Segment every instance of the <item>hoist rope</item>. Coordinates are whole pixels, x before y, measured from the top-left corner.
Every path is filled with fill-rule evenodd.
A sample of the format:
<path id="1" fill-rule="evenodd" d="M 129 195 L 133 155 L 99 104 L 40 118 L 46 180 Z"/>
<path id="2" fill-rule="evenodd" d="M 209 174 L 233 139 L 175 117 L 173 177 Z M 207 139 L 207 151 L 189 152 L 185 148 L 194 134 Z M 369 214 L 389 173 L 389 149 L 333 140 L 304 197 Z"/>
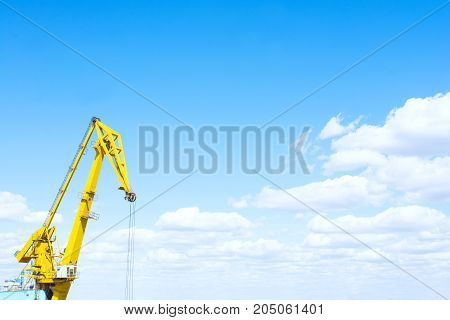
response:
<path id="1" fill-rule="evenodd" d="M 126 276 L 125 297 L 126 300 L 133 300 L 134 296 L 134 274 L 135 252 L 135 232 L 136 228 L 135 219 L 135 202 L 130 203 L 130 211 L 129 218 L 128 235 L 127 258 Z"/>
<path id="2" fill-rule="evenodd" d="M 131 251 L 131 263 L 130 261 L 131 267 L 131 277 L 130 275 L 131 281 L 130 279 L 131 286 L 130 295 L 132 301 L 134 298 L 134 275 L 135 255 L 135 233 L 136 229 L 135 216 L 135 204 L 133 203 L 131 204 L 132 208 L 132 224 Z"/>

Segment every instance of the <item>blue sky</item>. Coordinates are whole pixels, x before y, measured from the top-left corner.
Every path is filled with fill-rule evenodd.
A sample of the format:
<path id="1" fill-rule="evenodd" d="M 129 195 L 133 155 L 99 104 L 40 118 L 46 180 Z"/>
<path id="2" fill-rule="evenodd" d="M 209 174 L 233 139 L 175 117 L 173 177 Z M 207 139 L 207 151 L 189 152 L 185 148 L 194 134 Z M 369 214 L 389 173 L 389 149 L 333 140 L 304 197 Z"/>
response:
<path id="1" fill-rule="evenodd" d="M 179 1 L 118 3 L 9 1 L 11 5 L 190 125 L 261 125 L 345 68 L 440 5 L 441 1 L 314 1 L 183 2 Z M 141 230 L 142 259 L 139 263 L 137 293 L 140 298 L 354 298 L 437 298 L 434 294 L 389 265 L 345 258 L 330 258 L 323 247 L 308 244 L 308 235 L 323 238 L 322 229 L 311 224 L 314 215 L 293 210 L 289 204 L 275 205 L 257 201 L 268 181 L 238 172 L 229 176 L 219 172 L 215 175 L 196 175 L 138 213 L 137 224 Z M 0 174 L 0 191 L 25 197 L 29 212 L 46 211 L 50 205 L 89 119 L 95 115 L 123 134 L 131 180 L 141 205 L 180 179 L 178 174 L 138 174 L 138 125 L 175 126 L 177 122 L 4 6 L 0 5 L 0 99 L 1 104 L 0 131 L 4 138 Z M 382 128 L 391 109 L 403 107 L 408 99 L 431 97 L 449 92 L 449 8 L 445 8 L 412 30 L 275 122 L 278 126 L 312 126 L 306 160 L 315 168 L 311 175 L 286 175 L 269 177 L 285 188 L 293 188 L 344 176 L 363 177 L 376 186 L 370 188 L 366 206 L 327 212 L 333 219 L 348 215 L 371 218 L 388 209 L 417 205 L 436 210 L 445 215 L 450 212 L 442 182 L 419 180 L 413 190 L 396 181 L 379 178 L 395 166 L 405 167 L 403 161 L 446 173 L 448 150 L 424 152 L 421 147 L 444 142 L 439 134 L 403 135 L 424 142 L 404 153 L 377 146 L 368 146 L 365 155 L 350 154 L 365 164 L 355 168 L 330 161 L 333 154 L 364 149 L 353 135 L 333 148 L 332 142 L 353 133 L 343 127 L 362 115 L 354 130 L 367 124 Z M 84 261 L 86 269 L 72 291 L 73 298 L 121 298 L 124 281 L 108 279 L 94 285 L 92 280 L 99 276 L 99 265 L 108 264 L 115 270 L 122 270 L 120 226 L 112 236 L 97 246 L 106 256 L 100 259 L 93 243 Z M 112 171 L 105 165 L 95 209 L 101 214 L 101 220 L 90 224 L 88 238 L 103 230 L 127 213 L 128 208 L 117 191 Z M 192 207 L 200 207 L 198 219 L 226 219 L 230 217 L 216 214 L 235 212 L 254 225 L 224 232 L 194 228 L 195 234 L 184 231 L 183 226 L 166 223 L 164 214 Z M 19 270 L 7 254 L 29 232 L 39 225 L 5 218 L 0 221 L 0 232 L 15 239 L 2 250 L 1 261 L 2 275 L 12 276 Z M 369 238 L 377 247 L 403 262 L 441 291 L 450 294 L 450 288 L 442 284 L 446 264 L 436 262 L 434 277 L 415 260 L 389 251 L 384 242 Z M 61 209 L 65 219 L 59 226 L 63 243 L 88 169 L 90 152 L 81 167 L 66 203 Z M 319 137 L 330 120 L 340 114 L 337 123 L 343 131 L 324 140 Z M 438 113 L 433 110 L 445 104 L 447 99 L 436 97 L 436 106 L 428 101 L 417 102 L 411 108 L 430 108 L 421 118 Z M 414 244 L 418 237 L 402 234 L 400 243 Z M 425 213 L 402 209 L 411 221 Z M 246 206 L 237 207 L 232 201 L 243 197 L 248 200 Z M 394 149 L 405 150 L 407 142 L 399 138 Z M 372 190 L 379 187 L 393 190 L 390 196 Z M 322 167 L 327 161 L 334 169 L 326 175 Z M 183 220 L 185 211 L 174 215 L 175 224 Z M 300 191 L 320 194 L 324 187 L 320 184 L 318 189 Z M 421 189 L 438 190 L 433 194 L 419 194 Z M 416 118 L 400 115 L 397 123 Z M 180 245 L 185 239 L 192 242 L 190 248 Z M 331 285 L 349 290 L 329 290 Z M 312 254 L 321 256 L 309 264 Z M 275 276 L 266 282 L 268 272 Z M 431 212 L 439 222 L 440 214 Z M 214 291 L 205 297 L 205 290 Z"/>

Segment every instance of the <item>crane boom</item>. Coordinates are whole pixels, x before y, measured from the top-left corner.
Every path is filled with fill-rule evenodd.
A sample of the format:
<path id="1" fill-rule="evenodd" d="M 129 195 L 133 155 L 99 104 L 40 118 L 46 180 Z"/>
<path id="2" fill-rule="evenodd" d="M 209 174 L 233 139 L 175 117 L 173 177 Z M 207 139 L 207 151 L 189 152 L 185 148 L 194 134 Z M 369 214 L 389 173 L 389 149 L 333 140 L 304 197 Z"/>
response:
<path id="1" fill-rule="evenodd" d="M 94 131 L 94 124 L 98 119 L 93 117 L 85 133 L 77 151 L 73 160 L 66 175 L 54 201 L 49 211 L 49 213 L 44 223 L 44 227 L 49 227 L 55 215 L 64 196 L 71 181 L 81 159 L 86 149 L 88 143 Z"/>
<path id="2" fill-rule="evenodd" d="M 133 203 L 136 199 L 136 195 L 132 190 L 129 182 L 126 161 L 120 134 L 104 124 L 97 117 L 92 119 L 59 190 L 43 226 L 33 233 L 22 249 L 16 253 L 16 259 L 21 263 L 29 263 L 29 277 L 36 281 L 37 288 L 45 291 L 48 299 L 59 300 L 66 299 L 71 286 L 76 277 L 78 261 L 88 221 L 92 217 L 91 210 L 95 195 L 97 185 L 105 155 L 109 161 L 118 179 L 120 185 L 119 189 L 124 191 L 126 200 Z M 62 255 L 55 255 L 53 245 L 55 241 L 55 227 L 51 225 L 54 217 L 67 190 L 94 131 L 96 131 L 98 138 L 94 146 L 95 156 L 74 221 L 67 245 Z"/>

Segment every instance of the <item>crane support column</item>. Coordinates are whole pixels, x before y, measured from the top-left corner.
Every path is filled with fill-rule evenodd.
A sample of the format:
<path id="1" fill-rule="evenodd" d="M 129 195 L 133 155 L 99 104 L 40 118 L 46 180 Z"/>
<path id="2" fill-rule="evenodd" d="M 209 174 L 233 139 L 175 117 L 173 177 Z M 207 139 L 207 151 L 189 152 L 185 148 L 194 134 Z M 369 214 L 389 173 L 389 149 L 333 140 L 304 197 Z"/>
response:
<path id="1" fill-rule="evenodd" d="M 63 258 L 61 262 L 61 266 L 68 265 L 76 265 L 80 254 L 82 244 L 95 195 L 97 185 L 103 162 L 104 154 L 98 142 L 95 147 L 96 154 L 82 197 L 73 225 L 67 246 L 65 250 Z M 65 300 L 72 284 L 72 279 L 65 282 L 57 283 L 53 289 L 53 295 L 52 300 Z"/>

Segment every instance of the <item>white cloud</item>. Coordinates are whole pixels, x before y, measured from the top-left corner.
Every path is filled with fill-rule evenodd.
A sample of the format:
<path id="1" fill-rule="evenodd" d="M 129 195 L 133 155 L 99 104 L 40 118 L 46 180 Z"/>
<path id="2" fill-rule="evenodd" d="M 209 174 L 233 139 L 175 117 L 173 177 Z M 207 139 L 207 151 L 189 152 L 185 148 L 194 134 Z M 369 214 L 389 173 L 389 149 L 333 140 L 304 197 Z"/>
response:
<path id="1" fill-rule="evenodd" d="M 135 247 L 139 254 L 136 258 L 136 268 L 147 273 L 150 265 L 152 269 L 160 270 L 183 269 L 183 272 L 194 272 L 194 270 L 206 270 L 220 272 L 229 267 L 238 261 L 246 261 L 246 259 L 268 259 L 273 258 L 282 253 L 283 245 L 276 240 L 262 238 L 254 239 L 251 233 L 239 232 L 242 228 L 253 228 L 254 224 L 247 220 L 236 219 L 239 223 L 229 221 L 230 216 L 235 219 L 235 214 L 226 213 L 227 217 L 223 217 L 222 213 L 214 213 L 211 221 L 211 213 L 202 212 L 196 208 L 182 208 L 173 212 L 167 212 L 161 215 L 159 220 L 155 224 L 155 228 L 136 228 Z M 128 229 L 122 229 L 110 233 L 100 240 L 95 242 L 83 249 L 81 268 L 95 270 L 100 267 L 99 262 L 107 260 L 109 269 L 124 270 L 127 253 L 127 247 Z M 185 220 L 185 213 L 194 213 L 196 222 L 193 226 L 190 219 Z M 225 228 L 217 226 L 217 221 L 226 224 Z M 171 216 L 174 212 L 184 216 L 183 217 Z M 169 213 L 170 219 L 166 221 Z M 175 217 L 176 223 L 172 222 Z M 203 220 L 200 224 L 198 220 Z"/>
<path id="2" fill-rule="evenodd" d="M 156 226 L 163 229 L 182 230 L 191 230 L 212 231 L 219 232 L 239 230 L 251 228 L 253 225 L 250 221 L 238 213 L 234 212 L 201 212 L 198 207 L 193 207 L 191 208 L 183 208 L 179 209 L 174 212 L 168 212 L 163 214 L 156 223 Z"/>
<path id="3" fill-rule="evenodd" d="M 18 220 L 22 218 L 24 214 L 30 212 L 26 203 L 26 199 L 23 196 L 14 194 L 9 192 L 0 192 L 0 218 L 5 219 Z"/>
<path id="4" fill-rule="evenodd" d="M 373 216 L 363 217 L 348 215 L 333 219 L 333 222 L 371 247 L 397 261 L 403 261 L 403 265 L 408 264 L 408 260 L 413 264 L 431 265 L 443 261 L 448 261 L 448 252 L 450 248 L 450 217 L 438 210 L 422 206 L 405 206 L 401 207 L 393 207 Z M 372 251 L 340 230 L 334 225 L 320 217 L 314 217 L 308 224 L 309 233 L 304 242 L 305 246 L 327 250 L 343 249 L 342 254 L 364 260 L 366 256 L 370 260 L 377 258 L 374 253 L 361 255 Z M 378 256 L 378 261 L 382 261 L 380 257 Z"/>
<path id="5" fill-rule="evenodd" d="M 342 233 L 312 233 L 307 235 L 304 241 L 304 244 L 309 247 L 320 248 L 342 249 L 355 248 L 363 251 L 368 249 L 363 247 L 360 243 L 345 233 L 341 232 Z M 370 234 L 360 234 L 357 238 L 369 244 L 378 244 L 376 245 L 384 244 L 392 242 L 396 240 L 395 236 L 383 234 L 378 235 L 369 233 Z M 349 254 L 349 252 L 345 250 L 340 251 L 342 252 L 334 252 L 333 254 L 337 261 L 341 257 L 343 252 L 345 256 Z M 330 254 L 326 251 L 321 252 L 317 253 L 326 255 Z M 351 252 L 350 255 L 356 255 L 356 252 Z"/>
<path id="6" fill-rule="evenodd" d="M 270 239 L 259 239 L 257 240 L 249 240 L 245 241 L 239 240 L 234 240 L 226 242 L 219 246 L 218 250 L 223 253 L 229 253 L 249 257 L 268 257 L 280 253 L 283 248 L 282 244 L 279 241 Z"/>
<path id="7" fill-rule="evenodd" d="M 325 174 L 361 170 L 358 176 L 345 175 L 340 177 L 312 183 L 288 189 L 293 195 L 316 209 L 326 211 L 352 209 L 363 203 L 368 206 L 379 205 L 388 200 L 398 204 L 415 204 L 436 201 L 450 201 L 450 155 L 447 141 L 450 141 L 450 93 L 426 98 L 416 98 L 407 100 L 404 106 L 391 111 L 382 125 L 364 125 L 356 129 L 354 124 L 343 126 L 340 114 L 331 120 L 321 134 L 322 138 L 344 134 L 332 142 L 333 153 L 329 156 L 323 167 Z M 251 206 L 265 208 L 297 210 L 302 207 L 300 203 L 282 191 L 267 187 L 254 197 L 245 196 L 230 202 L 233 207 L 240 208 Z"/>
<path id="8" fill-rule="evenodd" d="M 395 284 L 401 273 L 374 253 L 339 230 L 331 229 L 314 218 L 308 225 L 308 233 L 305 241 L 284 241 L 246 234 L 235 234 L 231 232 L 193 230 L 189 228 L 169 229 L 160 228 L 138 229 L 136 233 L 136 260 L 135 264 L 136 292 L 139 297 L 148 298 L 148 292 L 159 292 L 158 297 L 171 298 L 227 298 L 231 294 L 242 293 L 238 296 L 246 299 L 261 297 L 280 298 L 281 292 L 291 292 L 287 295 L 294 297 L 299 285 L 316 287 L 318 297 L 343 298 L 342 290 L 330 294 L 330 281 L 340 288 L 351 289 L 353 285 L 368 286 L 373 278 Z M 450 247 L 450 237 L 447 217 L 442 212 L 426 207 L 411 206 L 392 208 L 371 217 L 346 216 L 334 219 L 366 242 L 416 274 L 420 271 L 433 272 L 447 267 L 449 255 L 444 254 Z M 115 272 L 118 276 L 125 273 L 127 228 L 107 234 L 105 238 L 88 246 L 82 255 L 80 266 L 83 277 L 95 278 L 106 272 Z M 377 298 L 409 298 L 413 294 L 389 289 Z M 87 280 L 74 286 L 75 295 L 79 289 L 79 296 L 84 298 L 82 286 L 90 286 Z M 360 298 L 372 297 L 367 293 L 363 294 L 357 291 L 347 297 Z M 108 286 L 118 293 L 121 287 L 112 283 Z M 420 298 L 428 293 L 419 289 L 417 294 Z M 204 294 L 209 286 L 216 289 Z M 176 284 L 176 288 L 166 287 L 172 283 Z M 241 288 L 249 288 L 253 290 L 246 291 Z M 266 292 L 265 285 L 271 288 Z M 181 294 L 174 297 L 174 292 Z M 120 293 L 113 298 L 120 298 Z M 100 262 L 108 261 L 107 265 Z M 412 281 L 411 286 L 417 285 Z"/>
<path id="9" fill-rule="evenodd" d="M 240 209 L 247 208 L 249 205 L 249 200 L 251 200 L 251 195 L 245 195 L 238 199 L 232 198 L 229 199 L 228 202 L 229 205 L 236 209 Z"/>
<path id="10" fill-rule="evenodd" d="M 47 212 L 39 211 L 32 211 L 28 206 L 26 198 L 21 195 L 8 192 L 0 192 L 0 219 L 25 222 L 28 223 L 34 223 L 43 222 L 47 216 Z M 58 223 L 62 221 L 62 217 L 60 214 L 56 214 L 54 220 L 55 223 Z"/>
<path id="11" fill-rule="evenodd" d="M 368 167 L 377 166 L 377 167 L 381 166 L 387 162 L 386 156 L 378 152 L 372 150 L 362 149 L 356 150 L 346 150 L 338 151 L 332 154 L 328 158 L 323 167 L 325 174 L 331 174 L 335 172 L 352 171 L 359 169 L 364 169 Z"/>
<path id="12" fill-rule="evenodd" d="M 360 122 L 361 118 L 359 118 L 355 120 L 346 126 L 342 125 L 343 117 L 339 114 L 338 116 L 332 117 L 321 131 L 319 135 L 320 140 L 321 139 L 328 139 L 334 137 L 340 136 L 344 134 L 348 133 L 354 130 L 358 124 Z"/>
<path id="13" fill-rule="evenodd" d="M 49 213 L 44 211 L 41 211 L 37 212 L 30 212 L 27 214 L 23 216 L 23 221 L 27 223 L 39 223 L 45 221 L 46 218 L 48 214 Z M 55 223 L 59 223 L 61 220 L 62 216 L 58 214 L 58 215 L 55 216 L 54 221 Z"/>
<path id="14" fill-rule="evenodd" d="M 418 157 L 405 157 L 391 156 L 386 158 L 386 162 L 378 166 L 374 165 L 367 173 L 375 180 L 390 186 L 391 188 L 403 193 L 401 200 L 411 203 L 426 201 L 445 201 L 450 200 L 450 157 L 441 157 L 430 159 L 426 159 Z"/>
<path id="15" fill-rule="evenodd" d="M 152 250 L 148 252 L 146 257 L 150 262 L 163 263 L 169 263 L 186 262 L 187 258 L 189 257 L 185 254 L 164 248 L 157 248 L 159 249 Z"/>
<path id="16" fill-rule="evenodd" d="M 365 206 L 372 205 L 376 206 L 384 202 L 389 196 L 385 185 L 371 181 L 365 177 L 344 175 L 340 177 L 307 184 L 297 187 L 286 189 L 291 195 L 317 210 L 324 211 L 328 211 L 345 210 Z M 297 212 L 308 210 L 298 201 L 283 191 L 269 187 L 264 187 L 261 192 L 248 201 L 250 205 L 260 208 L 266 208 L 292 210 Z"/>
<path id="17" fill-rule="evenodd" d="M 450 146 L 448 142 L 450 138 L 450 93 L 444 94 L 439 94 L 433 97 L 408 99 L 404 106 L 391 111 L 382 126 L 368 125 L 364 125 L 355 130 L 332 142 L 332 147 L 335 151 L 350 150 L 360 150 L 362 149 L 371 150 L 391 155 L 424 155 L 433 156 L 447 154 L 450 150 Z"/>
<path id="18" fill-rule="evenodd" d="M 382 125 L 363 125 L 354 131 L 346 134 L 332 142 L 333 153 L 328 157 L 323 166 L 324 174 L 362 170 L 360 174 L 377 183 L 385 185 L 391 190 L 399 192 L 398 203 L 410 203 L 414 204 L 435 201 L 450 201 L 450 187 L 447 182 L 450 178 L 450 126 L 450 93 L 424 98 L 415 98 L 407 100 L 404 106 L 391 111 Z"/>
<path id="19" fill-rule="evenodd" d="M 450 231 L 450 218 L 438 210 L 422 206 L 404 206 L 390 208 L 374 216 L 364 217 L 359 217 L 352 215 L 348 215 L 333 219 L 335 223 L 347 231 L 353 234 L 370 233 L 403 232 L 417 232 L 421 231 L 444 232 Z M 312 219 L 308 225 L 310 231 L 317 233 L 342 233 L 342 231 L 328 221 L 318 216 Z"/>
<path id="20" fill-rule="evenodd" d="M 359 169 L 365 170 L 360 174 L 371 180 L 386 186 L 391 190 L 400 192 L 401 193 L 397 198 L 399 202 L 412 203 L 431 201 L 446 201 L 450 200 L 450 164 L 450 157 L 437 157 L 429 159 L 415 156 L 385 156 L 374 151 L 366 150 L 345 150 L 332 154 L 329 159 L 324 165 L 324 171 L 328 174 L 337 171 L 347 171 Z"/>

